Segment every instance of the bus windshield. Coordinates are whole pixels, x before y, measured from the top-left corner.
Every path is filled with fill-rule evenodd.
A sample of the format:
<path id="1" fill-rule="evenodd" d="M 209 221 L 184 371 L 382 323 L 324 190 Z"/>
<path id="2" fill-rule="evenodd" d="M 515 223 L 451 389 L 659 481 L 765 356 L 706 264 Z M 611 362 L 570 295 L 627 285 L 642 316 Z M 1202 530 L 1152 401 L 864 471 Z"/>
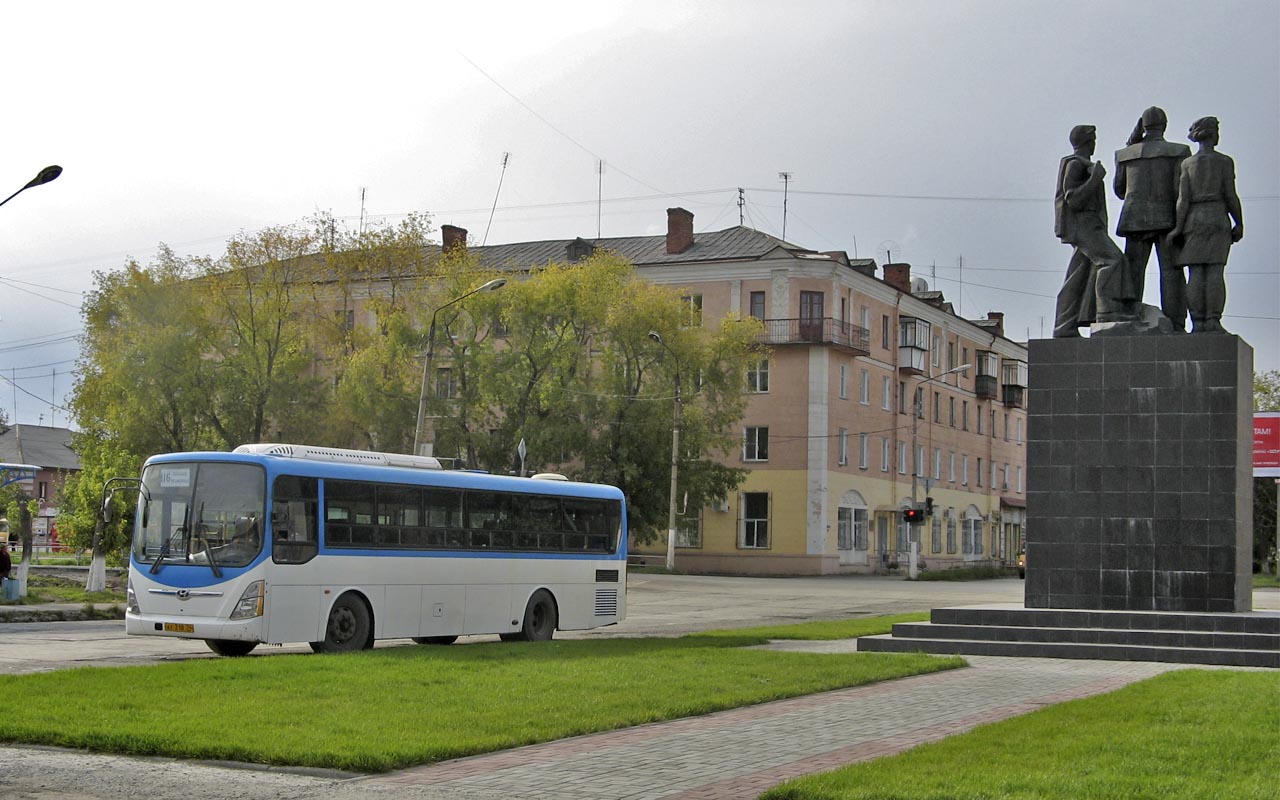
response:
<path id="1" fill-rule="evenodd" d="M 263 537 L 265 474 L 259 466 L 244 464 L 197 462 L 174 462 L 149 465 L 144 471 L 132 551 L 137 562 L 151 565 L 153 573 L 170 564 L 200 565 L 211 569 L 218 575 L 222 567 L 243 567 L 252 562 L 262 550 Z"/>

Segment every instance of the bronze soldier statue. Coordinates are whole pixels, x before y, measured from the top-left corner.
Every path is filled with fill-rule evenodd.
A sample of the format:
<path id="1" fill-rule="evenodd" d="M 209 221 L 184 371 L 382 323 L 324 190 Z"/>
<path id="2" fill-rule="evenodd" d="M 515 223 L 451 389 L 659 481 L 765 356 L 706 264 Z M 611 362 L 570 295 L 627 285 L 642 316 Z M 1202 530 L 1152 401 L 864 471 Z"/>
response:
<path id="1" fill-rule="evenodd" d="M 1126 147 L 1116 152 L 1116 172 L 1113 185 L 1116 194 L 1123 202 L 1116 233 L 1126 239 L 1125 254 L 1129 279 L 1135 288 L 1138 303 L 1142 299 L 1145 272 L 1152 247 L 1156 249 L 1160 273 L 1161 309 L 1177 330 L 1185 330 L 1186 311 L 1186 282 L 1181 268 L 1175 264 L 1168 235 L 1176 225 L 1175 208 L 1181 161 L 1190 156 L 1190 148 L 1182 144 L 1168 142 L 1163 138 L 1168 119 L 1163 109 L 1152 107 L 1144 111 Z"/>
<path id="2" fill-rule="evenodd" d="M 1078 125 L 1071 130 L 1069 139 L 1074 151 L 1060 162 L 1055 198 L 1055 232 L 1063 242 L 1074 246 L 1063 287 L 1058 294 L 1054 328 L 1054 338 L 1079 337 L 1078 327 L 1095 321 L 1114 321 L 1126 318 L 1126 304 L 1131 306 L 1140 293 L 1136 294 L 1125 267 L 1125 258 L 1107 232 L 1105 189 L 1105 169 L 1101 162 L 1090 161 L 1096 146 L 1096 128 L 1090 125 Z"/>
<path id="3" fill-rule="evenodd" d="M 1175 264 L 1189 268 L 1187 302 L 1195 333 L 1225 332 L 1220 323 L 1226 296 L 1224 270 L 1231 244 L 1240 241 L 1243 235 L 1242 208 L 1235 187 L 1234 161 L 1215 150 L 1219 140 L 1219 121 L 1214 117 L 1202 117 L 1191 125 L 1188 139 L 1199 143 L 1199 152 L 1181 162 L 1176 208 L 1176 225 L 1170 236 L 1175 248 Z"/>

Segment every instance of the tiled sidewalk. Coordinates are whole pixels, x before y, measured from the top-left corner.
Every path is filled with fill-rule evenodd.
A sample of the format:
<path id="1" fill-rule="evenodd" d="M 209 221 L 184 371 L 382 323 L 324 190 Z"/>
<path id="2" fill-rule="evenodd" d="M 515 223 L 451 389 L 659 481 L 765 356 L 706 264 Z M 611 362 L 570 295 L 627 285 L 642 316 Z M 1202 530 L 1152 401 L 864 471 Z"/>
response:
<path id="1" fill-rule="evenodd" d="M 987 723 L 1026 713 L 1044 705 L 1106 692 L 1179 666 L 1151 663 L 969 657 L 970 668 L 804 697 L 709 715 L 570 739 L 349 781 L 334 796 L 351 798 L 379 795 L 427 798 L 555 798 L 559 800 L 647 800 L 651 798 L 749 798 L 789 778 L 894 753 Z"/>

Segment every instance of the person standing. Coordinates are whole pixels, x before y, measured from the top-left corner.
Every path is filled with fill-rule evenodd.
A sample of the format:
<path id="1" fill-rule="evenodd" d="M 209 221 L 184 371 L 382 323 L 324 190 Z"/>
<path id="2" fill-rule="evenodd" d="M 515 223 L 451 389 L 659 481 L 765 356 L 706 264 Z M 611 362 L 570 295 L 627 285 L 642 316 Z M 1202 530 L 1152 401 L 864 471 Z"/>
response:
<path id="1" fill-rule="evenodd" d="M 1190 148 L 1184 144 L 1167 142 L 1164 138 L 1168 118 L 1163 110 L 1153 106 L 1144 111 L 1125 148 L 1115 152 L 1116 172 L 1113 183 L 1114 192 L 1123 202 L 1116 233 L 1126 239 L 1125 254 L 1130 280 L 1135 288 L 1138 303 L 1143 295 L 1145 273 L 1151 250 L 1155 248 L 1160 271 L 1161 309 L 1177 330 L 1185 330 L 1186 314 L 1186 282 L 1181 268 L 1174 264 L 1168 235 L 1175 225 L 1175 206 L 1181 161 L 1191 155 Z"/>
<path id="2" fill-rule="evenodd" d="M 1077 125 L 1071 131 L 1069 137 L 1074 153 L 1061 159 L 1055 193 L 1055 232 L 1061 241 L 1074 247 L 1063 286 L 1058 295 L 1053 336 L 1057 338 L 1079 337 L 1078 327 L 1093 321 L 1113 321 L 1121 318 L 1125 303 L 1134 297 L 1131 285 L 1126 283 L 1125 258 L 1108 234 L 1105 198 L 1105 169 L 1101 162 L 1090 161 L 1096 147 L 1096 127 L 1089 125 Z"/>
<path id="3" fill-rule="evenodd" d="M 1235 186 L 1234 162 L 1231 158 L 1215 151 L 1219 138 L 1219 120 L 1211 116 L 1198 119 L 1190 127 L 1188 139 L 1199 144 L 1199 152 L 1181 163 L 1176 206 L 1176 224 L 1170 236 L 1175 248 L 1175 264 L 1188 267 L 1187 303 L 1195 332 L 1225 332 L 1220 323 L 1225 304 L 1226 292 L 1224 271 L 1231 244 L 1241 240 L 1243 233 L 1242 208 Z"/>
<path id="4" fill-rule="evenodd" d="M 12 563 L 10 555 L 7 548 L 7 542 L 0 542 L 0 580 L 8 579 L 12 568 Z"/>

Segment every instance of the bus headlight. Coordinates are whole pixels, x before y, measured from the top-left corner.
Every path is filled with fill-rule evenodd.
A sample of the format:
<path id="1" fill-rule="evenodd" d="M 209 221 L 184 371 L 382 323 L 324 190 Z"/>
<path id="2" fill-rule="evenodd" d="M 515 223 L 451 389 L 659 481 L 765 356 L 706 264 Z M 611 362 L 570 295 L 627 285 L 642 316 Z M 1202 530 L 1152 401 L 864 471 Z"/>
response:
<path id="1" fill-rule="evenodd" d="M 248 585 L 242 594 L 230 616 L 231 619 L 245 619 L 263 615 L 264 597 L 264 581 L 258 580 Z"/>
<path id="2" fill-rule="evenodd" d="M 129 614 L 140 615 L 140 608 L 138 604 L 136 594 L 132 582 L 132 578 L 130 574 L 127 583 L 127 610 Z"/>

